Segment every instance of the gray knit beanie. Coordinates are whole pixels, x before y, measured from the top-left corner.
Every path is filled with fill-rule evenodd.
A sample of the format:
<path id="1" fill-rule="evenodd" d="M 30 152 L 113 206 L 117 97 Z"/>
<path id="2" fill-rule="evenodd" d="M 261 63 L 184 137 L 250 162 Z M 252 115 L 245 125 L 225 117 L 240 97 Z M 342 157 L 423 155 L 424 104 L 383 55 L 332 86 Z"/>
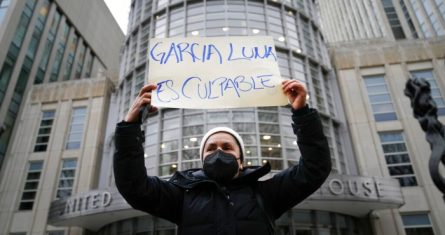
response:
<path id="1" fill-rule="evenodd" d="M 244 143 L 241 137 L 237 132 L 230 128 L 226 127 L 215 127 L 207 132 L 201 140 L 200 149 L 199 151 L 201 160 L 203 160 L 203 154 L 204 146 L 209 137 L 214 134 L 220 132 L 224 132 L 229 134 L 233 136 L 237 142 L 240 148 L 240 159 L 242 163 L 244 159 L 244 154 L 245 150 Z"/>

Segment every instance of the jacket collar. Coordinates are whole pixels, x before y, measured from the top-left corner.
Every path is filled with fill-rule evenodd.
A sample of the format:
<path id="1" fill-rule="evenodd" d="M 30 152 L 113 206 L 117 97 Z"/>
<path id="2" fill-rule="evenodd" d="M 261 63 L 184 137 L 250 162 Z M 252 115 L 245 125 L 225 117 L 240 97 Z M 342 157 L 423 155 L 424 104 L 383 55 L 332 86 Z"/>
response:
<path id="1" fill-rule="evenodd" d="M 204 173 L 203 169 L 199 168 L 197 169 L 191 169 L 184 171 L 179 171 L 175 173 L 169 181 L 180 187 L 187 188 L 192 188 L 199 184 L 204 183 L 211 183 L 215 184 L 216 182 L 208 178 Z M 254 166 L 244 167 L 239 176 L 231 181 L 228 185 L 233 185 L 246 184 L 258 181 L 258 179 L 269 173 L 271 169 L 270 163 L 268 161 L 265 165 L 261 166 Z"/>

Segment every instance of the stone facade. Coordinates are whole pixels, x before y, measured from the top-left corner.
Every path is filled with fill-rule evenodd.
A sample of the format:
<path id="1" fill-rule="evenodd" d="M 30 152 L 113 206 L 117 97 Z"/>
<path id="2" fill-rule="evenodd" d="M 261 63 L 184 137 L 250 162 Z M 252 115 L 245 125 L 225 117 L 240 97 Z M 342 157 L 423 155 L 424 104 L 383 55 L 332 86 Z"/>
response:
<path id="1" fill-rule="evenodd" d="M 427 40 L 382 41 L 355 42 L 331 45 L 330 52 L 338 80 L 350 132 L 360 175 L 391 177 L 379 137 L 379 133 L 398 132 L 403 134 L 407 149 L 417 182 L 416 186 L 402 188 L 405 204 L 400 209 L 377 211 L 373 212 L 374 217 L 373 224 L 376 234 L 404 234 L 401 216 L 411 214 L 424 213 L 429 214 L 434 234 L 445 234 L 445 225 L 441 222 L 445 216 L 445 206 L 442 195 L 433 183 L 429 175 L 428 162 L 431 152 L 428 144 L 425 139 L 425 135 L 413 115 L 409 100 L 404 94 L 405 83 L 410 76 L 412 71 L 431 71 L 443 98 L 445 87 L 445 42 L 443 38 Z M 364 76 L 383 75 L 397 116 L 397 120 L 379 122 L 374 120 L 373 113 L 364 80 Z M 440 122 L 445 123 L 445 116 L 439 116 Z"/>
<path id="2" fill-rule="evenodd" d="M 108 78 L 98 78 L 37 85 L 32 88 L 24 105 L 24 111 L 17 121 L 18 127 L 10 152 L 10 157 L 6 159 L 3 175 L 0 182 L 0 234 L 8 234 L 12 232 L 26 232 L 30 234 L 46 234 L 45 232 L 54 230 L 65 231 L 69 234 L 82 234 L 84 229 L 74 228 L 54 227 L 46 225 L 50 204 L 55 198 L 60 182 L 62 163 L 63 159 L 74 159 L 78 162 L 74 172 L 75 177 L 72 187 L 72 193 L 85 192 L 97 188 L 103 147 L 104 131 L 107 119 L 110 95 L 114 87 Z M 34 202 L 34 210 L 18 210 L 24 189 L 29 163 L 42 160 L 43 165 Z M 86 107 L 85 121 L 81 133 L 81 143 L 79 149 L 67 149 L 66 145 L 72 116 L 72 110 L 76 107 Z M 55 113 L 47 149 L 43 152 L 35 152 L 34 149 L 42 117 L 42 112 L 48 110 L 54 110 Z"/>

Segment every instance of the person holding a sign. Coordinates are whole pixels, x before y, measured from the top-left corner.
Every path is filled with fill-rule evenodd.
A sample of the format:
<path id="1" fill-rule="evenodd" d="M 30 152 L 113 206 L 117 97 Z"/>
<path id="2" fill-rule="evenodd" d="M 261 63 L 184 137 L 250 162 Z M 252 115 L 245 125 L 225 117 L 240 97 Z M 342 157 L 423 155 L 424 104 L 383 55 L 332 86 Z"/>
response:
<path id="1" fill-rule="evenodd" d="M 210 130 L 202 139 L 199 153 L 203 163 L 203 168 L 178 171 L 167 181 L 154 176 L 148 176 L 144 165 L 143 134 L 140 129 L 139 110 L 145 105 L 151 105 L 151 94 L 157 87 L 153 84 L 144 86 L 123 121 L 117 124 L 115 135 L 116 152 L 114 158 L 114 169 L 116 186 L 128 203 L 134 208 L 168 220 L 178 225 L 178 234 L 210 234 L 214 235 L 251 234 L 259 235 L 274 234 L 274 221 L 287 211 L 309 196 L 321 186 L 331 171 L 331 163 L 328 143 L 323 133 L 320 118 L 316 110 L 309 108 L 306 104 L 307 91 L 303 84 L 294 80 L 283 80 L 282 90 L 289 100 L 292 111 L 292 125 L 301 154 L 299 164 L 282 171 L 265 180 L 258 180 L 270 172 L 271 168 L 269 163 L 259 167 L 244 166 L 244 144 L 239 134 L 227 127 L 221 127 Z M 150 106 L 152 111 L 156 110 L 155 106 Z"/>

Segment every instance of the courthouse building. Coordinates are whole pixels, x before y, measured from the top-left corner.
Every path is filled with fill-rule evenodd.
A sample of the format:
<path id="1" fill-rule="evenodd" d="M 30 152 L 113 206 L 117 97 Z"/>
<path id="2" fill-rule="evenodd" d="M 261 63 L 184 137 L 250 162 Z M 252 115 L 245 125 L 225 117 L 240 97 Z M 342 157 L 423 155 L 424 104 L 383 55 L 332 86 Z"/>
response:
<path id="1" fill-rule="evenodd" d="M 51 0 L 22 0 L 18 1 L 2 0 L 0 4 L 0 137 L 0 167 L 4 160 L 23 101 L 28 90 L 33 84 L 38 84 L 92 77 L 96 75 L 98 71 L 109 71 L 109 73 L 118 73 L 119 51 L 123 38 L 122 32 L 103 1 L 95 1 L 91 3 L 87 0 L 77 1 Z"/>
<path id="2" fill-rule="evenodd" d="M 405 83 L 409 78 L 425 78 L 431 84 L 431 94 L 438 107 L 439 120 L 445 124 L 445 104 L 444 100 L 445 86 L 445 0 L 386 0 L 378 1 L 368 0 L 358 1 L 332 0 L 319 2 L 323 28 L 328 42 L 333 65 L 341 92 L 347 122 L 355 152 L 355 156 L 360 175 L 377 175 L 399 179 L 405 204 L 397 210 L 377 211 L 373 213 L 379 218 L 376 228 L 376 234 L 403 234 L 402 229 L 408 234 L 445 234 L 445 225 L 443 221 L 445 214 L 445 203 L 440 192 L 433 183 L 428 170 L 428 163 L 431 153 L 429 145 L 422 130 L 413 115 L 409 100 L 404 94 Z M 399 220 L 397 230 L 389 230 L 393 225 L 392 218 Z"/>
<path id="3" fill-rule="evenodd" d="M 333 171 L 322 187 L 306 200 L 276 220 L 277 234 L 308 235 L 343 234 L 445 234 L 440 218 L 444 212 L 440 193 L 433 186 L 427 171 L 428 146 L 416 122 L 412 118 L 408 100 L 403 95 L 404 79 L 411 73 L 421 76 L 432 74 L 428 79 L 435 82 L 434 94 L 442 94 L 444 82 L 443 39 L 440 35 L 423 36 L 421 22 L 414 17 L 413 5 L 425 10 L 424 1 L 416 0 L 405 1 L 281 0 L 132 0 L 127 34 L 120 57 L 120 72 L 115 87 L 100 71 L 114 68 L 102 59 L 103 65 L 90 73 L 97 78 L 65 81 L 58 75 L 57 83 L 51 83 L 51 70 L 46 70 L 43 83 L 30 87 L 21 112 L 15 119 L 21 124 L 13 131 L 11 143 L 3 165 L 0 181 L 0 234 L 176 234 L 178 228 L 172 223 L 132 209 L 118 193 L 114 183 L 112 165 L 114 146 L 113 139 L 115 124 L 123 119 L 138 92 L 147 80 L 148 68 L 147 54 L 149 38 L 211 36 L 245 36 L 270 35 L 274 38 L 280 71 L 283 78 L 300 80 L 308 86 L 309 105 L 319 110 L 331 152 Z M 200 166 L 199 143 L 206 131 L 216 126 L 228 126 L 239 132 L 246 144 L 245 165 L 260 165 L 269 161 L 273 174 L 298 163 L 300 155 L 292 129 L 290 107 L 259 107 L 234 109 L 163 109 L 148 118 L 142 127 L 145 131 L 145 163 L 148 174 L 167 179 L 176 171 Z M 79 5 L 88 7 L 85 12 L 93 11 L 96 22 L 85 16 L 83 20 L 95 25 L 103 37 L 114 37 L 105 33 L 108 12 L 101 0 L 95 8 L 83 1 Z M 393 4 L 397 16 L 404 15 L 401 2 L 405 3 L 418 37 L 409 36 L 410 24 L 400 20 L 401 28 L 406 38 L 398 40 L 392 30 L 393 16 L 389 3 Z M 76 2 L 59 0 L 50 4 L 69 16 L 69 9 L 80 9 Z M 428 0 L 434 4 L 432 17 L 443 20 L 442 0 Z M 86 23 L 81 25 L 90 30 L 94 27 Z M 425 19 L 424 23 L 432 27 L 433 23 Z M 435 95 L 436 101 L 440 102 L 442 96 Z M 72 17 L 67 17 L 77 27 Z"/>
<path id="4" fill-rule="evenodd" d="M 116 190 L 113 179 L 112 165 L 114 125 L 122 120 L 138 92 L 143 85 L 149 71 L 147 59 L 149 38 L 211 36 L 242 36 L 271 35 L 275 42 L 280 71 L 283 78 L 300 80 L 307 85 L 309 92 L 309 104 L 320 111 L 324 129 L 330 146 L 333 171 L 326 183 L 315 194 L 295 208 L 287 212 L 276 222 L 278 234 L 377 234 L 378 215 L 374 212 L 390 208 L 397 210 L 404 202 L 399 181 L 381 173 L 377 175 L 362 174 L 356 161 L 336 79 L 329 57 L 324 36 L 320 26 L 320 18 L 315 1 L 261 1 L 245 0 L 233 1 L 133 0 L 131 6 L 128 29 L 123 52 L 118 86 L 111 99 L 98 189 L 88 192 L 75 192 L 71 197 L 52 202 L 48 223 L 58 226 L 75 226 L 84 228 L 97 234 L 174 234 L 178 231 L 173 223 L 131 209 Z M 272 174 L 298 163 L 300 155 L 291 126 L 291 113 L 288 107 L 259 107 L 235 109 L 162 109 L 144 123 L 145 137 L 145 161 L 148 174 L 168 179 L 175 171 L 201 166 L 198 151 L 200 141 L 205 132 L 215 126 L 228 126 L 239 132 L 246 144 L 245 165 L 260 165 L 268 161 L 272 166 Z M 389 234 L 399 228 L 403 232 L 400 217 L 384 218 L 393 226 L 387 228 Z M 392 214 L 383 210 L 382 215 Z"/>

